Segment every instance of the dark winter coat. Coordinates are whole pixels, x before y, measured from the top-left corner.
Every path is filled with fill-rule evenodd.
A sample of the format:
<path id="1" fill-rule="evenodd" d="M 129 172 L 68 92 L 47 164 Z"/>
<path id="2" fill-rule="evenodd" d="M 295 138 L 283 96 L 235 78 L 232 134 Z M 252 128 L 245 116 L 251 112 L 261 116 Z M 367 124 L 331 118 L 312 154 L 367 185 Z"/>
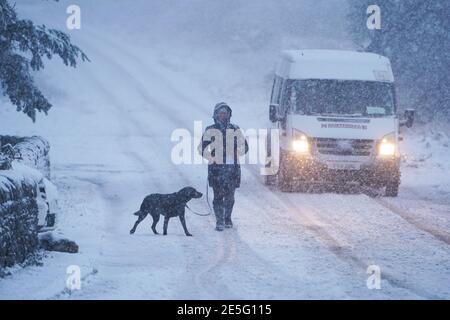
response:
<path id="1" fill-rule="evenodd" d="M 215 134 L 220 132 L 223 138 L 221 151 L 223 156 L 215 162 L 208 165 L 208 181 L 210 186 L 214 188 L 237 188 L 240 186 L 241 178 L 241 168 L 237 158 L 248 153 L 248 144 L 242 133 L 242 132 L 238 126 L 230 123 L 229 119 L 224 122 L 218 121 L 217 114 L 221 108 L 215 107 L 213 119 L 215 123 L 212 125 L 207 127 L 200 143 L 198 150 L 205 158 L 208 154 L 213 157 L 221 153 L 214 148 L 208 151 L 208 147 L 212 145 L 215 140 Z M 234 155 L 227 155 L 226 148 L 226 143 L 227 129 L 229 133 L 234 132 L 236 136 L 233 139 L 234 146 L 233 144 Z M 231 118 L 231 108 L 226 105 L 225 106 L 229 111 L 229 115 Z"/>

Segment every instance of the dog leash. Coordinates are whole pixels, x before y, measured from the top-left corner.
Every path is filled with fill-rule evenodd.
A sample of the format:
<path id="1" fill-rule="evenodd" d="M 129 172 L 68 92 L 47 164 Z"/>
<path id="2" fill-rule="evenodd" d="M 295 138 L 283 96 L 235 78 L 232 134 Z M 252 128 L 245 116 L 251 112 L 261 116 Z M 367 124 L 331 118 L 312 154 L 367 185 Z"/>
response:
<path id="1" fill-rule="evenodd" d="M 186 208 L 193 213 L 199 216 L 207 216 L 212 215 L 212 211 L 213 211 L 210 204 L 209 197 L 209 189 L 208 182 L 207 180 L 206 187 L 206 196 L 207 202 L 209 209 L 209 213 L 205 214 L 199 213 L 193 210 L 186 204 Z"/>
<path id="2" fill-rule="evenodd" d="M 194 214 L 198 215 L 199 216 L 207 216 L 211 215 L 211 213 L 203 214 L 197 212 L 193 210 L 186 204 L 186 208 Z"/>

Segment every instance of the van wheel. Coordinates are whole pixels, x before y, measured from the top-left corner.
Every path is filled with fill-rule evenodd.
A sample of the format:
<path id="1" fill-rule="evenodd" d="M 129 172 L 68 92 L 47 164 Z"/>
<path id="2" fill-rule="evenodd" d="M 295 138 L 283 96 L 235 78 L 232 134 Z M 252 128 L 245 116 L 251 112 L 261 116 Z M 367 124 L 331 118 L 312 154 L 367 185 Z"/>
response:
<path id="1" fill-rule="evenodd" d="M 270 174 L 264 175 L 264 184 L 268 186 L 271 186 L 276 185 L 277 179 L 277 173 L 271 175 Z M 266 168 L 270 168 L 271 167 L 271 163 L 270 162 L 267 166 L 266 164 Z"/>
<path id="2" fill-rule="evenodd" d="M 311 187 L 312 187 L 310 184 L 306 183 L 300 183 L 297 188 L 298 191 L 302 193 L 309 193 L 311 191 Z"/>
<path id="3" fill-rule="evenodd" d="M 266 159 L 266 168 L 271 168 L 272 166 L 272 161 L 271 156 L 272 158 L 271 141 L 271 135 L 269 134 L 267 135 L 266 146 L 266 152 L 267 150 Z M 264 178 L 264 184 L 268 186 L 271 186 L 276 185 L 278 172 L 276 172 L 272 175 L 265 175 Z"/>
<path id="4" fill-rule="evenodd" d="M 278 188 L 283 192 L 293 192 L 294 187 L 293 184 L 292 174 L 289 174 L 289 168 L 288 161 L 283 157 L 281 160 L 278 175 Z"/>
<path id="5" fill-rule="evenodd" d="M 400 181 L 396 179 L 396 180 L 388 182 L 387 186 L 386 184 L 385 196 L 388 197 L 396 197 L 398 196 Z"/>
<path id="6" fill-rule="evenodd" d="M 55 225 L 56 219 L 56 215 L 54 214 L 47 214 L 46 219 L 46 226 L 49 227 L 54 227 Z"/>
<path id="7" fill-rule="evenodd" d="M 279 189 L 283 192 L 290 193 L 294 192 L 294 188 L 293 183 L 288 181 L 284 181 L 284 182 L 278 184 Z"/>
<path id="8" fill-rule="evenodd" d="M 278 180 L 278 188 L 283 192 L 294 192 L 294 189 L 293 182 L 289 180 L 280 180 L 280 177 Z"/>
<path id="9" fill-rule="evenodd" d="M 276 185 L 276 177 L 277 179 L 276 175 L 267 175 L 265 176 L 264 177 L 264 184 L 268 186 L 271 186 Z"/>

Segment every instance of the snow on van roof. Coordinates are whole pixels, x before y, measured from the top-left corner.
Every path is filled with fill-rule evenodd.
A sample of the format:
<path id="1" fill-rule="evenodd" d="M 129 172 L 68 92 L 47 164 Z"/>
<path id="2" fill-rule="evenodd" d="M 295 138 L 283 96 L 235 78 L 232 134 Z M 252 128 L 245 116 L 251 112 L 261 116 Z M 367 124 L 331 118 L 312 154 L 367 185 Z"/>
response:
<path id="1" fill-rule="evenodd" d="M 373 53 L 349 51 L 337 50 L 287 50 L 282 52 L 282 57 L 276 73 L 284 78 L 293 79 L 327 79 L 350 80 L 374 81 L 393 82 L 394 79 L 389 59 L 383 56 Z"/>

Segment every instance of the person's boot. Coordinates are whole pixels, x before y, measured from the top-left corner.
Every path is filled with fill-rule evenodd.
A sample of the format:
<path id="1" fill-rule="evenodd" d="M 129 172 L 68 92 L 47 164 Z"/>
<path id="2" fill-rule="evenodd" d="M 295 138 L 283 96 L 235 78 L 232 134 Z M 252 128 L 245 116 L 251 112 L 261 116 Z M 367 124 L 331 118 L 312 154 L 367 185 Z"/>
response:
<path id="1" fill-rule="evenodd" d="M 216 226 L 215 230 L 218 231 L 223 231 L 225 227 L 225 222 L 224 213 L 223 209 L 220 209 L 216 211 Z"/>
<path id="2" fill-rule="evenodd" d="M 225 228 L 233 228 L 233 223 L 231 219 L 232 218 L 227 218 L 225 221 Z"/>
<path id="3" fill-rule="evenodd" d="M 214 208 L 216 219 L 216 226 L 215 230 L 218 231 L 223 231 L 225 227 L 225 213 L 223 207 L 219 206 L 218 206 Z"/>
<path id="4" fill-rule="evenodd" d="M 233 228 L 233 223 L 231 218 L 232 212 L 232 208 L 226 208 L 225 211 L 225 215 L 224 219 L 225 223 L 225 228 Z"/>
<path id="5" fill-rule="evenodd" d="M 217 221 L 215 230 L 220 232 L 223 231 L 224 231 L 225 227 L 225 225 L 219 222 L 218 223 Z"/>
<path id="6" fill-rule="evenodd" d="M 234 201 L 234 194 L 233 196 L 234 191 L 232 191 L 226 198 L 224 205 L 224 216 L 225 228 L 233 228 L 233 223 L 231 218 L 233 209 Z"/>

